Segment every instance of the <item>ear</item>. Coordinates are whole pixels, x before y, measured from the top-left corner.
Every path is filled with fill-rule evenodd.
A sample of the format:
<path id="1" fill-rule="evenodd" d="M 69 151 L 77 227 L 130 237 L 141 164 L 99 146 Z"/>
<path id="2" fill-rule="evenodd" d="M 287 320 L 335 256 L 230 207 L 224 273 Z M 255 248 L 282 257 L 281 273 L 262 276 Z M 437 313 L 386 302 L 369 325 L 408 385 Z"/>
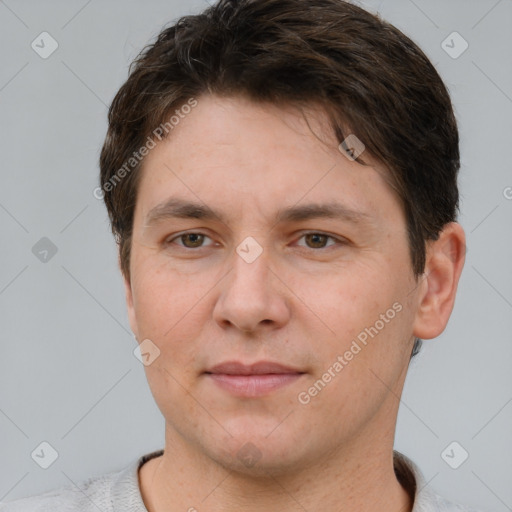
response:
<path id="1" fill-rule="evenodd" d="M 121 270 L 125 291 L 125 295 L 128 317 L 131 329 L 134 334 L 136 340 L 139 340 L 138 332 L 138 328 L 136 318 L 134 305 L 132 288 L 130 276 L 125 275 L 121 268 L 121 263 L 119 258 L 118 263 Z"/>
<path id="2" fill-rule="evenodd" d="M 419 287 L 420 293 L 418 306 L 415 317 L 413 329 L 414 336 L 423 339 L 430 339 L 439 336 L 445 329 L 454 306 L 456 291 L 464 263 L 466 250 L 465 235 L 462 227 L 457 222 L 451 222 L 444 227 L 437 240 L 427 243 L 426 264 L 423 278 L 425 282 L 423 286 Z"/>

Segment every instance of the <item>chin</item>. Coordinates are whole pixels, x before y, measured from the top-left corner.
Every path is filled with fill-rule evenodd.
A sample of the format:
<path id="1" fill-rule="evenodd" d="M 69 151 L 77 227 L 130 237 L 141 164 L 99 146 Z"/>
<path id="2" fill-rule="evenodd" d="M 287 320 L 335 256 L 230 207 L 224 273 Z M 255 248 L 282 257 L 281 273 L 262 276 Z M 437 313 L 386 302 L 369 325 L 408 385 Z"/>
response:
<path id="1" fill-rule="evenodd" d="M 279 427 L 274 421 L 272 428 L 266 428 L 256 429 L 253 420 L 252 428 L 247 428 L 241 433 L 232 437 L 227 435 L 210 447 L 204 447 L 204 451 L 214 460 L 227 470 L 254 477 L 276 477 L 290 473 L 303 466 L 308 458 L 307 453 L 301 454 L 300 449 L 304 449 L 307 445 L 303 439 L 299 442 L 294 440 L 294 435 L 284 429 L 278 434 Z"/>

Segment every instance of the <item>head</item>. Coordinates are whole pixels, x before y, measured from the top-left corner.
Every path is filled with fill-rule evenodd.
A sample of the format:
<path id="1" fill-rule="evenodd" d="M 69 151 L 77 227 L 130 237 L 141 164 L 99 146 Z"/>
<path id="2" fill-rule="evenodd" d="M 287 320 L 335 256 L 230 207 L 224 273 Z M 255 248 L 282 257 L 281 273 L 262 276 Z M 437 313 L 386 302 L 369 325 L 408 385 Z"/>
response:
<path id="1" fill-rule="evenodd" d="M 439 75 L 422 51 L 398 29 L 356 6 L 341 0 L 222 0 L 199 15 L 182 17 L 139 54 L 110 108 L 108 132 L 100 158 L 102 192 L 117 242 L 131 325 L 139 342 L 149 338 L 161 354 L 146 370 L 150 386 L 169 427 L 210 456 L 226 462 L 246 442 L 274 447 L 262 455 L 262 467 L 271 468 L 276 456 L 283 466 L 309 461 L 381 425 L 380 436 L 392 436 L 398 401 L 410 356 L 418 351 L 420 339 L 437 337 L 448 322 L 463 261 L 464 235 L 456 220 L 458 205 L 457 173 L 459 168 L 458 132 L 449 95 Z M 300 372 L 298 379 L 278 390 L 258 398 L 235 397 L 213 384 L 206 370 L 226 360 L 257 361 L 264 359 L 287 364 Z M 293 419 L 279 423 L 287 409 L 294 410 Z M 325 412 L 345 420 L 333 426 Z M 196 405 L 209 404 L 210 415 Z M 307 431 L 309 444 L 300 443 Z"/>

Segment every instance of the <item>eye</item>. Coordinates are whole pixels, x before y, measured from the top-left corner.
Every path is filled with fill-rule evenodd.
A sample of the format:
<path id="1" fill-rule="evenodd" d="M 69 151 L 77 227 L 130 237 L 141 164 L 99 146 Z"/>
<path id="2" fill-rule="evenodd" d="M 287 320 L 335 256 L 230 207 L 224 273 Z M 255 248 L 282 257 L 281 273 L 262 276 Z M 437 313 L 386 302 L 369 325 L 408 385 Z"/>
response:
<path id="1" fill-rule="evenodd" d="M 172 243 L 176 240 L 179 240 L 184 243 L 178 245 L 185 248 L 190 249 L 199 248 L 203 247 L 203 243 L 206 238 L 212 240 L 208 236 L 202 233 L 196 232 L 189 232 L 187 233 L 183 233 L 170 239 L 166 240 L 166 244 L 168 245 Z"/>
<path id="2" fill-rule="evenodd" d="M 308 248 L 317 249 L 322 249 L 336 244 L 336 242 L 343 243 L 343 242 L 330 235 L 324 233 L 318 232 L 311 232 L 307 233 L 304 233 L 299 240 L 303 238 L 306 240 L 307 246 Z M 334 243 L 327 246 L 326 244 L 329 239 L 334 240 Z"/>
<path id="3" fill-rule="evenodd" d="M 332 236 L 321 232 L 309 232 L 303 234 L 298 240 L 305 239 L 307 245 L 297 244 L 300 246 L 312 249 L 323 249 L 338 244 L 343 244 L 343 241 Z M 169 245 L 175 243 L 176 240 L 182 243 L 177 243 L 178 246 L 187 249 L 196 249 L 206 247 L 204 244 L 205 239 L 212 239 L 203 233 L 197 232 L 189 232 L 187 233 L 183 233 L 166 240 L 164 244 Z M 334 243 L 328 244 L 329 239 Z"/>

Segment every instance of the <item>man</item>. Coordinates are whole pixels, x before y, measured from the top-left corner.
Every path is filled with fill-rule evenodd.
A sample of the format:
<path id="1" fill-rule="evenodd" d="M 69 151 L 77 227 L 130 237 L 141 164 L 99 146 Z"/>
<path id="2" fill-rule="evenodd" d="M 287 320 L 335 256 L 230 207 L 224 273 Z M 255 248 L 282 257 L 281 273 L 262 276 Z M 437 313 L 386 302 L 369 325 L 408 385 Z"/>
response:
<path id="1" fill-rule="evenodd" d="M 437 72 L 419 48 L 397 29 L 358 7 L 340 0 L 222 0 L 199 15 L 182 18 L 142 52 L 111 105 L 107 135 L 100 159 L 101 187 L 119 249 L 131 327 L 139 343 L 149 385 L 166 422 L 164 449 L 141 457 L 128 468 L 50 493 L 6 504 L 1 510 L 204 511 L 445 511 L 466 510 L 432 493 L 415 464 L 392 449 L 398 408 L 409 362 L 423 339 L 435 338 L 444 330 L 452 310 L 465 253 L 464 232 L 455 220 L 458 207 L 457 173 L 459 168 L 458 133 L 449 95 Z"/>

